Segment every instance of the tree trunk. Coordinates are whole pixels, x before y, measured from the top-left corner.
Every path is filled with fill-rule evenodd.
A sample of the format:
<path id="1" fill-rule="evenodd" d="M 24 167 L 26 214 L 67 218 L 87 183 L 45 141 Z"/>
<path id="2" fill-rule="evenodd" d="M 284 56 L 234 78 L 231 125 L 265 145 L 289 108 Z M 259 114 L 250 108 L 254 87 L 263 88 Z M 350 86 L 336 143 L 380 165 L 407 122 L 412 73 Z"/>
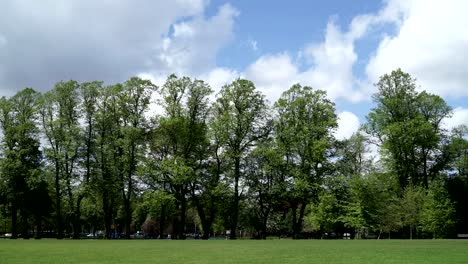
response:
<path id="1" fill-rule="evenodd" d="M 263 219 L 262 223 L 261 234 L 260 238 L 264 240 L 266 240 L 267 228 L 267 217 Z"/>
<path id="2" fill-rule="evenodd" d="M 104 218 L 104 223 L 105 229 L 106 239 L 110 239 L 112 236 L 112 231 L 111 227 L 112 223 L 112 216 L 111 207 L 109 204 L 109 194 L 107 188 L 105 186 L 102 194 L 102 198 Z"/>
<path id="3" fill-rule="evenodd" d="M 292 223 L 293 239 L 297 239 L 298 232 L 297 231 L 297 214 L 296 216 L 297 209 L 297 205 L 295 204 L 293 204 L 291 209 L 292 215 Z"/>
<path id="4" fill-rule="evenodd" d="M 131 225 L 132 218 L 131 213 L 130 197 L 125 197 L 124 195 L 124 202 L 125 220 L 125 237 L 126 239 L 130 239 Z M 129 193 L 128 196 L 130 195 Z"/>
<path id="5" fill-rule="evenodd" d="M 28 217 L 27 213 L 23 210 L 21 210 L 21 230 L 22 238 L 25 239 L 29 239 L 29 230 Z"/>
<path id="6" fill-rule="evenodd" d="M 234 175 L 235 179 L 234 188 L 234 197 L 231 209 L 232 211 L 231 227 L 230 234 L 230 239 L 235 239 L 237 238 L 236 231 L 237 233 L 237 228 L 239 212 L 239 199 L 240 201 L 239 193 L 239 189 L 240 167 L 240 158 L 236 156 L 235 161 L 235 168 Z"/>
<path id="7" fill-rule="evenodd" d="M 35 217 L 36 227 L 35 237 L 33 238 L 37 239 L 41 239 L 42 237 L 42 217 L 40 215 L 36 215 Z"/>
<path id="8" fill-rule="evenodd" d="M 302 202 L 300 210 L 300 214 L 298 219 L 297 228 L 297 234 L 300 235 L 302 231 L 303 221 L 304 216 L 306 207 L 306 203 L 304 202 Z"/>
<path id="9" fill-rule="evenodd" d="M 413 229 L 411 224 L 410 227 L 410 240 L 414 239 L 413 238 L 412 233 Z"/>
<path id="10" fill-rule="evenodd" d="M 12 205 L 11 213 L 12 221 L 11 229 L 12 233 L 11 239 L 17 239 L 18 237 L 18 227 L 17 222 L 18 218 L 16 205 Z"/>
<path id="11" fill-rule="evenodd" d="M 187 203 L 186 198 L 184 193 L 182 193 L 181 196 L 181 203 L 180 216 L 178 232 L 177 239 L 185 239 L 185 231 L 186 215 L 186 211 Z"/>
<path id="12" fill-rule="evenodd" d="M 58 160 L 55 160 L 55 185 L 56 205 L 56 227 L 55 225 L 56 231 L 56 238 L 59 239 L 63 239 L 64 235 L 63 234 L 62 226 L 61 209 L 61 203 L 60 182 L 60 172 L 59 167 Z"/>
<path id="13" fill-rule="evenodd" d="M 165 204 L 161 205 L 160 222 L 160 227 L 159 225 L 160 233 L 160 237 L 158 238 L 163 239 L 165 226 L 165 205 L 163 205 Z"/>
<path id="14" fill-rule="evenodd" d="M 81 228 L 80 220 L 81 216 L 81 202 L 84 197 L 84 195 L 80 194 L 77 200 L 74 216 L 73 223 L 73 239 L 78 239 L 80 238 Z"/>

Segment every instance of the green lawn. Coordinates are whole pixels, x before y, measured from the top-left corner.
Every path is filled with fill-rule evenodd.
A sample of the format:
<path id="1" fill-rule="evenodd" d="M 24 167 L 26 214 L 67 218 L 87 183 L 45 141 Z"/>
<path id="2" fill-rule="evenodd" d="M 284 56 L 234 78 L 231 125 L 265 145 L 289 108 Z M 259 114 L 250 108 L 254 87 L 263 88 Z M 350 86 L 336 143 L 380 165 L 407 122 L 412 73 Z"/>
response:
<path id="1" fill-rule="evenodd" d="M 232 241 L 207 241 L 193 240 L 189 241 L 125 240 L 118 241 L 86 240 L 75 241 L 67 240 L 62 241 L 52 240 L 2 240 L 0 242 L 0 263 L 120 263 L 163 263 L 172 264 L 182 263 L 186 264 L 201 263 L 294 263 L 298 264 L 307 263 L 371 263 L 375 264 L 396 263 L 400 264 L 409 263 L 468 263 L 468 240 L 422 240 L 418 241 L 388 240 L 347 241 L 343 240 L 334 241 L 306 240 L 301 241 L 283 240 L 252 241 L 248 240 Z"/>

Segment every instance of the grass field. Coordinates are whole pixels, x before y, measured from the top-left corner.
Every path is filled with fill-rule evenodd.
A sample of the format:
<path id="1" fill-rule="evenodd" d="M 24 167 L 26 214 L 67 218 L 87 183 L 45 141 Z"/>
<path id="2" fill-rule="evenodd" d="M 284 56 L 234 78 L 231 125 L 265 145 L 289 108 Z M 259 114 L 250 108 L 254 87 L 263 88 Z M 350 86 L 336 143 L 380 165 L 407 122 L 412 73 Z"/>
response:
<path id="1" fill-rule="evenodd" d="M 421 240 L 417 241 L 389 240 L 373 240 L 361 241 L 329 240 L 325 241 L 311 240 L 296 241 L 292 240 L 243 241 L 202 241 L 198 240 L 184 241 L 133 240 L 125 241 L 81 240 L 77 241 L 37 240 L 0 240 L 0 263 L 101 263 L 162 263 L 175 264 L 182 263 L 186 264 L 205 263 L 294 263 L 298 264 L 307 263 L 375 263 L 379 264 L 392 263 L 402 264 L 407 263 L 468 263 L 468 240 Z"/>

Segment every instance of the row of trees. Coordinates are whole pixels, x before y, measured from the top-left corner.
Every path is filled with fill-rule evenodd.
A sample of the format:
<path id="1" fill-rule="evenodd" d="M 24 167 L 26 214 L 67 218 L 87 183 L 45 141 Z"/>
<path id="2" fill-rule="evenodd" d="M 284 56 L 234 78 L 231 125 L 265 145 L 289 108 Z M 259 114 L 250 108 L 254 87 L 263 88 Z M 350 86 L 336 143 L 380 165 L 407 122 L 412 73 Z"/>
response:
<path id="1" fill-rule="evenodd" d="M 171 75 L 161 88 L 146 80 L 132 78 L 124 83 L 106 86 L 101 82 L 58 82 L 51 91 L 41 94 L 28 87 L 11 97 L 0 99 L 0 123 L 3 134 L 1 147 L 0 208 L 4 232 L 12 232 L 12 238 L 47 235 L 63 238 L 67 233 L 78 239 L 83 231 L 105 230 L 105 237 L 110 238 L 117 233 L 124 233 L 127 238 L 137 230 L 143 229 L 147 234 L 162 235 L 169 231 L 173 238 L 184 239 L 187 233 L 201 232 L 205 239 L 217 232 L 229 231 L 230 238 L 235 239 L 242 229 L 259 238 L 274 235 L 299 237 L 349 233 L 357 236 L 373 233 L 403 237 L 424 236 L 443 237 L 467 231 L 468 150 L 467 129 L 463 126 L 447 132 L 443 127 L 442 121 L 451 115 L 451 109 L 439 96 L 416 91 L 416 82 L 409 74 L 397 70 L 380 78 L 374 100 L 376 107 L 368 114 L 366 125 L 349 139 L 339 141 L 333 136 L 338 124 L 334 103 L 326 98 L 326 92 L 297 84 L 291 87 L 271 107 L 251 81 L 240 79 L 224 86 L 213 101 L 211 88 L 204 81 Z M 369 149 L 373 145 L 380 149 L 379 158 L 373 157 Z M 156 114 L 150 111 L 154 105 Z"/>

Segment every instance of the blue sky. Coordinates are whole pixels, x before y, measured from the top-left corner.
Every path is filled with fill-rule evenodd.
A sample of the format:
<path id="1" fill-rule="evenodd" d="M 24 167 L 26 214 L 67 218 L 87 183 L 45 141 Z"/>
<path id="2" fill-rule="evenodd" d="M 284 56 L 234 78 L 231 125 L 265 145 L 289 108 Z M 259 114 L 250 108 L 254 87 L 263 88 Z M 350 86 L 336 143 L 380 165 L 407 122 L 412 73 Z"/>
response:
<path id="1" fill-rule="evenodd" d="M 365 116 L 372 106 L 371 96 L 375 91 L 373 84 L 383 74 L 400 67 L 417 79 L 421 89 L 440 95 L 454 108 L 453 117 L 445 121 L 447 128 L 468 123 L 468 32 L 465 27 L 468 23 L 468 0 L 410 0 L 298 1 L 148 0 L 95 1 L 91 0 L 49 0 L 45 1 L 25 0 L 0 0 L 0 94 L 8 96 L 25 87 L 33 87 L 41 91 L 51 89 L 56 81 L 74 79 L 79 81 L 102 80 L 108 83 L 121 82 L 135 75 L 148 78 L 161 86 L 168 74 L 175 73 L 205 80 L 216 90 L 239 77 L 251 79 L 270 101 L 274 101 L 295 82 L 327 91 L 329 97 L 335 101 L 340 121 L 337 136 L 343 138 L 350 136 L 365 120 Z"/>
<path id="2" fill-rule="evenodd" d="M 347 28 L 353 17 L 357 14 L 375 12 L 383 5 L 378 1 L 367 1 L 363 0 L 351 1 L 334 0 L 330 1 L 296 1 L 292 3 L 288 1 L 253 1 L 243 0 L 230 3 L 240 11 L 234 30 L 236 39 L 220 52 L 218 60 L 221 65 L 236 67 L 240 70 L 246 67 L 254 60 L 264 53 L 271 53 L 288 52 L 294 54 L 304 47 L 305 43 L 323 41 L 324 31 L 329 20 L 333 19 L 343 28 Z M 220 6 L 230 1 L 212 1 L 207 15 L 214 14 Z M 364 52 L 371 52 L 376 47 L 370 47 L 365 43 L 359 48 Z M 251 51 L 248 41 L 257 41 L 258 51 Z"/>

